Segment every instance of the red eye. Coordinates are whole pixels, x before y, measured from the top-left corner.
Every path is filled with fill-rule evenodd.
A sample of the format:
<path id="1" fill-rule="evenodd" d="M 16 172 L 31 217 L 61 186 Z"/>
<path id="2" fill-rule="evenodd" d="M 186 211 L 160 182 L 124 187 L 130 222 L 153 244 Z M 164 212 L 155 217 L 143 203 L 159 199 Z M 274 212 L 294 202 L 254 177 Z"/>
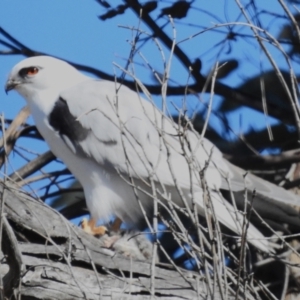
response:
<path id="1" fill-rule="evenodd" d="M 31 76 L 37 74 L 39 70 L 38 68 L 34 67 L 29 67 L 31 68 L 27 68 L 26 72 L 27 70 L 26 75 L 27 75 Z"/>
<path id="2" fill-rule="evenodd" d="M 23 68 L 19 71 L 19 75 L 23 78 L 26 78 L 26 76 L 32 76 L 36 75 L 39 71 L 39 68 L 37 67 L 32 66 L 30 67 Z"/>

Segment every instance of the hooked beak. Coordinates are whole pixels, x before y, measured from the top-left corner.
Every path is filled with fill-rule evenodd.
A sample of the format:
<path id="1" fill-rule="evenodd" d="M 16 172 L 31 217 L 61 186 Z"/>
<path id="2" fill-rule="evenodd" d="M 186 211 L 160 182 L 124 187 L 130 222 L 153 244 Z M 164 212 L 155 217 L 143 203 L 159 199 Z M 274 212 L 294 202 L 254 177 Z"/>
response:
<path id="1" fill-rule="evenodd" d="M 6 94 L 11 90 L 13 90 L 16 86 L 20 84 L 21 83 L 12 79 L 10 79 L 8 80 L 7 81 L 5 86 L 5 90 Z"/>

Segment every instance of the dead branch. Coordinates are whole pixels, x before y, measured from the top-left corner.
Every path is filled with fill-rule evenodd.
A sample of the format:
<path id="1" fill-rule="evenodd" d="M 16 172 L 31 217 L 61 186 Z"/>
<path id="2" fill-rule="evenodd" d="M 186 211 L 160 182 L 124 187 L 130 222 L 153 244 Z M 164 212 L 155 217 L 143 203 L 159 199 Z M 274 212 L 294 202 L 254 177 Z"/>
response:
<path id="1" fill-rule="evenodd" d="M 4 187 L 2 182 L 1 187 L 1 193 L 5 190 L 5 214 L 3 235 L 4 239 L 2 245 L 10 270 L 4 277 L 4 287 L 3 291 L 6 297 L 13 295 L 23 297 L 33 297 L 37 299 L 118 299 L 150 299 L 151 269 L 151 263 L 126 258 L 107 249 L 103 248 L 101 241 L 87 234 L 72 224 L 58 213 L 43 203 L 28 196 L 12 186 Z M 206 285 L 202 275 L 181 269 L 184 279 L 172 266 L 157 264 L 155 268 L 155 297 L 161 299 L 195 299 L 207 294 Z M 245 298 L 253 299 L 249 293 Z M 92 266 L 92 261 L 96 268 L 96 273 Z M 217 292 L 215 299 L 220 299 Z M 230 298 L 235 298 L 233 293 Z"/>
<path id="2" fill-rule="evenodd" d="M 4 148 L 3 149 L 0 153 L 0 168 L 1 168 L 5 160 L 5 156 L 8 156 L 10 152 L 11 152 L 16 141 L 20 135 L 21 133 L 20 127 L 24 124 L 30 113 L 29 109 L 26 105 L 19 113 L 14 119 L 13 121 L 8 128 L 3 136 L 0 141 L 0 148 Z M 5 148 L 4 146 L 5 143 Z"/>
<path id="3" fill-rule="evenodd" d="M 217 81 L 215 84 L 215 94 L 222 96 L 227 99 L 231 99 L 237 103 L 250 107 L 258 111 L 262 112 L 263 108 L 261 103 L 261 99 L 255 95 L 251 95 L 251 93 L 246 93 Z M 206 77 L 197 72 L 193 72 L 192 74 L 196 82 L 194 84 L 178 86 L 168 86 L 167 93 L 168 96 L 175 95 L 196 94 L 202 92 L 207 81 L 209 89 L 211 86 L 211 81 Z M 13 51 L 8 54 L 20 54 L 28 57 L 40 55 L 49 55 L 49 54 L 33 50 L 18 41 L 10 35 L 7 31 L 0 27 L 0 33 L 4 35 L 13 44 L 6 44 Z M 65 60 L 77 68 L 82 71 L 88 72 L 98 77 L 106 80 L 115 81 L 115 75 L 111 75 L 95 68 Z M 150 16 L 144 13 L 142 19 L 147 25 L 155 26 L 153 28 L 160 31 L 154 31 L 156 36 L 158 35 L 170 50 L 173 41 L 159 28 L 157 26 Z M 268 105 L 268 111 L 269 115 L 279 119 L 288 124 L 294 124 L 295 122 L 287 115 L 282 113 L 282 108 L 270 102 Z M 190 61 L 181 49 L 176 45 L 174 52 L 183 64 L 187 70 L 193 67 L 194 63 Z M 161 86 L 145 84 L 145 86 L 152 95 L 161 95 Z M 136 91 L 136 83 L 132 81 L 121 78 L 117 79 L 117 81 Z M 129 0 L 130 5 L 134 11 L 138 16 L 141 7 L 137 0 Z M 6 55 L 9 53 L 1 51 L 0 55 Z M 2 39 L 0 43 L 3 43 Z"/>

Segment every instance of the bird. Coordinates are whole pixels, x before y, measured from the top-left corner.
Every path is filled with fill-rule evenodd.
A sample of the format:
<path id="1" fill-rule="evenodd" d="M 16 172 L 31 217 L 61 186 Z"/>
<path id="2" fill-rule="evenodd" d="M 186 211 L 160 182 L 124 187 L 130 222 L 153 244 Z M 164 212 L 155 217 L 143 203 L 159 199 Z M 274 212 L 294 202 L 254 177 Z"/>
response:
<path id="1" fill-rule="evenodd" d="M 83 227 L 87 232 L 97 230 L 96 222 L 100 219 L 108 222 L 112 216 L 128 224 L 136 224 L 154 208 L 156 202 L 167 207 L 181 208 L 185 213 L 191 212 L 192 207 L 196 207 L 198 213 L 204 215 L 205 211 L 212 215 L 223 225 L 238 234 L 242 234 L 241 225 L 244 218 L 237 208 L 223 198 L 221 190 L 239 192 L 256 189 L 256 193 L 279 204 L 300 204 L 299 198 L 286 190 L 251 174 L 244 176 L 246 172 L 228 162 L 216 146 L 193 130 L 176 124 L 150 101 L 143 98 L 141 94 L 117 82 L 92 78 L 82 73 L 65 61 L 49 56 L 35 56 L 23 60 L 13 67 L 5 84 L 5 91 L 15 90 L 25 99 L 38 129 L 54 154 L 62 160 L 83 187 L 86 203 L 91 216 L 90 221 L 86 221 Z M 254 225 L 249 224 L 247 235 L 248 242 L 265 253 L 270 251 L 270 245 L 261 232 Z M 105 234 L 105 227 L 99 227 L 98 234 Z"/>

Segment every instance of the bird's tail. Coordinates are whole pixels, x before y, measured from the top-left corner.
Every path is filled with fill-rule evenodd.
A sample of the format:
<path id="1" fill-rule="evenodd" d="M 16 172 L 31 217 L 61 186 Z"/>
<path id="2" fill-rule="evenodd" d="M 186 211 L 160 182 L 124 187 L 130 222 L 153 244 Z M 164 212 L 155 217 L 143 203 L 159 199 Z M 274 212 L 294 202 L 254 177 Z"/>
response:
<path id="1" fill-rule="evenodd" d="M 209 209 L 206 210 L 216 217 L 215 219 L 237 234 L 239 239 L 243 236 L 245 237 L 247 241 L 257 248 L 264 252 L 272 252 L 271 247 L 266 239 L 259 230 L 246 220 L 240 212 L 236 209 L 217 192 L 211 191 L 207 197 L 206 204 L 202 192 L 200 197 L 195 197 L 199 203 L 203 215 L 203 209 L 205 206 Z"/>

